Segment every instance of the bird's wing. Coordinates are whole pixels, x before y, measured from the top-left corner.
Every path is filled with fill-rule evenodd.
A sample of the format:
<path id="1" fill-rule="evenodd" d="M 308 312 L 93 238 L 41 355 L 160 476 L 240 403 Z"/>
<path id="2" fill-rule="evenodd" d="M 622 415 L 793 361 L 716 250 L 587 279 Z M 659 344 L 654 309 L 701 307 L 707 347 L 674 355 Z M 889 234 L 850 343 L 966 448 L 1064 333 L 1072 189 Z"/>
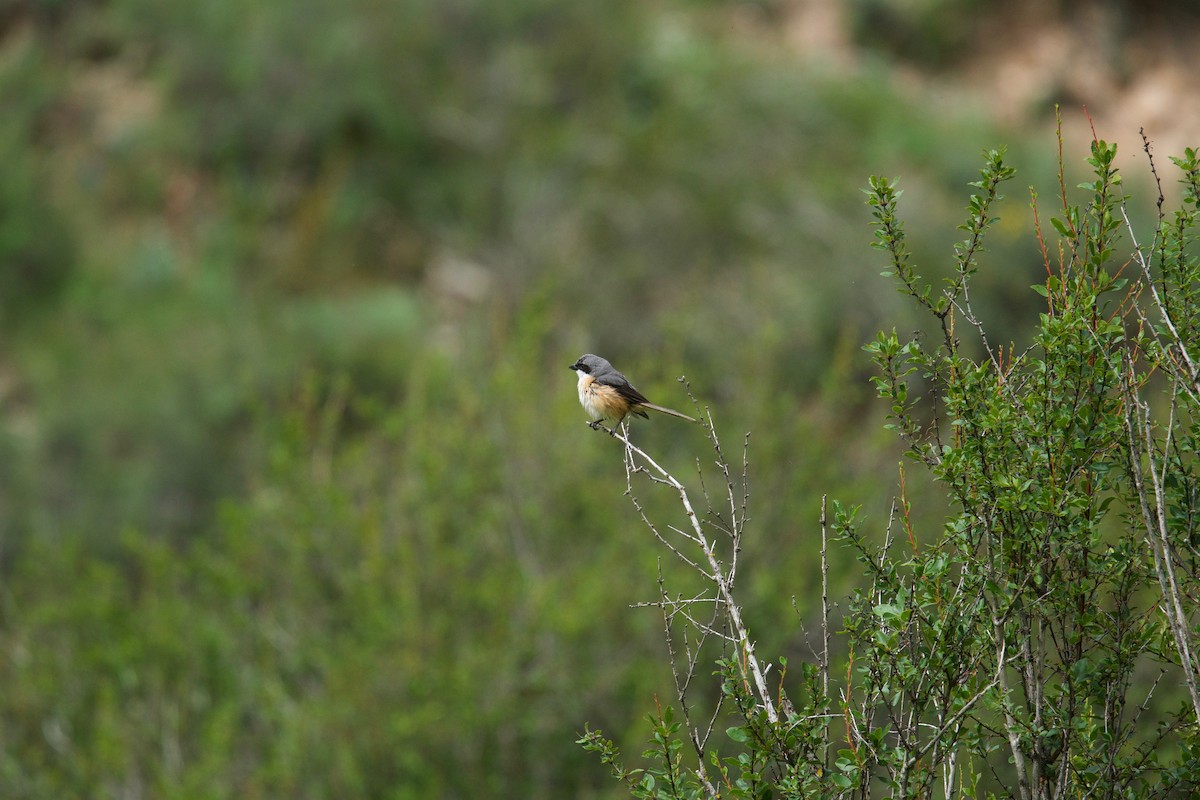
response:
<path id="1" fill-rule="evenodd" d="M 614 387 L 618 392 L 624 398 L 632 405 L 646 404 L 650 401 L 643 395 L 631 384 L 626 381 L 620 384 L 615 384 Z"/>
<path id="2" fill-rule="evenodd" d="M 634 405 L 648 403 L 648 399 L 633 386 L 623 374 L 614 369 L 594 377 L 598 382 L 611 386 L 628 402 Z"/>

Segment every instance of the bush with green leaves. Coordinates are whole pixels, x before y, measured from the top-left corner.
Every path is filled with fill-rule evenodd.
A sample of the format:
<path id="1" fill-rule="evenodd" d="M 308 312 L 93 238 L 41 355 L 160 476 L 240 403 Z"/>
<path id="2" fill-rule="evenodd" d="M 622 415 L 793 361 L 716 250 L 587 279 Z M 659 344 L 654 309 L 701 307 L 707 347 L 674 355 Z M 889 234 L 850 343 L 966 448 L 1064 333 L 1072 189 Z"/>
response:
<path id="1" fill-rule="evenodd" d="M 1033 289 L 1046 299 L 1033 344 L 1023 351 L 991 341 L 972 304 L 971 288 L 1003 184 L 1015 175 L 1001 151 L 987 151 L 945 285 L 932 286 L 917 273 L 898 213 L 900 193 L 895 181 L 872 177 L 868 197 L 888 272 L 933 324 L 929 336 L 882 333 L 866 348 L 877 367 L 875 386 L 890 406 L 890 426 L 945 492 L 951 507 L 941 531 L 922 530 L 903 486 L 881 537 L 867 534 L 856 509 L 834 504 L 835 539 L 855 552 L 868 580 L 848 600 L 831 646 L 828 586 L 822 585 L 822 639 L 794 681 L 783 659 L 778 679 L 759 663 L 732 590 L 746 509 L 704 514 L 694 537 L 664 542 L 677 554 L 695 544 L 724 554 L 688 562 L 711 586 L 706 594 L 662 592 L 660 601 L 679 709 L 657 708 L 645 767 L 627 768 L 617 745 L 590 729 L 580 741 L 599 754 L 635 797 L 955 798 L 1188 797 L 1200 788 L 1200 662 L 1195 651 L 1200 634 L 1200 484 L 1195 454 L 1200 438 L 1200 278 L 1196 230 L 1200 201 L 1200 162 L 1192 149 L 1173 161 L 1182 174 L 1179 210 L 1167 215 L 1157 167 L 1145 142 L 1149 169 L 1159 189 L 1157 226 L 1141 237 L 1130 222 L 1114 145 L 1096 139 L 1088 159 L 1093 175 L 1077 204 L 1059 169 L 1060 209 L 1047 236 L 1032 195 L 1047 279 Z M 706 705 L 696 681 L 702 646 L 715 647 L 720 694 Z M 648 456 L 627 443 L 631 472 L 655 472 Z M 825 564 L 826 520 L 822 510 L 821 561 Z M 680 529 L 647 519 L 655 531 Z M 712 617 L 694 613 L 702 601 Z"/>

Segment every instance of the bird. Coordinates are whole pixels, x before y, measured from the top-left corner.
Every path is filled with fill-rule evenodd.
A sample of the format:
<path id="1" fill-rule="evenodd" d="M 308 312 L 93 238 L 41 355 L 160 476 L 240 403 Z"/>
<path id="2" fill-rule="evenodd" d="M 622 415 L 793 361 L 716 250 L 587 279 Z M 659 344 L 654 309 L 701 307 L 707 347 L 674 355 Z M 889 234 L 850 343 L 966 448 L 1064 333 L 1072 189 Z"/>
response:
<path id="1" fill-rule="evenodd" d="M 648 419 L 647 409 L 686 420 L 695 423 L 696 419 L 677 411 L 653 404 L 605 359 L 593 354 L 583 354 L 570 368 L 578 373 L 578 395 L 581 404 L 592 419 L 590 423 L 593 427 L 606 420 L 619 424 L 631 413 Z"/>

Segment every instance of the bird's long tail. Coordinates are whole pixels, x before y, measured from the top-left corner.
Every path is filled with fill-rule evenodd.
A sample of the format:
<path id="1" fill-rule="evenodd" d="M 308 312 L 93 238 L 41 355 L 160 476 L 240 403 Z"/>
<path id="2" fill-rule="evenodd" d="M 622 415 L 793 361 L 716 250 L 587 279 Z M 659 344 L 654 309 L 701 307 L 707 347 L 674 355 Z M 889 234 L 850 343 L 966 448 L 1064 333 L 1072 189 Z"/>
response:
<path id="1" fill-rule="evenodd" d="M 693 418 L 680 412 L 664 407 L 648 403 L 641 403 L 638 408 L 653 410 L 665 414 L 683 419 L 693 423 L 697 421 Z"/>

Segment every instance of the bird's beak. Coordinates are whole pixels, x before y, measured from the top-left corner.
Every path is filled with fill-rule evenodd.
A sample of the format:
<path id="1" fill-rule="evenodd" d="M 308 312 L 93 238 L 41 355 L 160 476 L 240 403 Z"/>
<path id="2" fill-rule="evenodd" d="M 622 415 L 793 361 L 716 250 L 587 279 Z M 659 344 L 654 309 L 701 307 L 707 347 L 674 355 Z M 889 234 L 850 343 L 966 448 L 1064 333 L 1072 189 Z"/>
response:
<path id="1" fill-rule="evenodd" d="M 575 370 L 579 369 L 577 364 L 573 364 L 569 366 L 570 371 L 571 370 Z"/>

